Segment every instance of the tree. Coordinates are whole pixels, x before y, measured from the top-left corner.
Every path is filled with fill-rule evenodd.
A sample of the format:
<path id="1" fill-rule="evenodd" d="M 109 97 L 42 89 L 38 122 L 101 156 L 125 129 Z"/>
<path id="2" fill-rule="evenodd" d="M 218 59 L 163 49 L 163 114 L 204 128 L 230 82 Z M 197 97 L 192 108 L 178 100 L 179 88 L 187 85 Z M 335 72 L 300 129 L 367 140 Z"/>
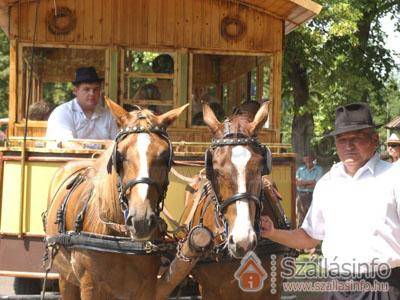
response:
<path id="1" fill-rule="evenodd" d="M 7 37 L 4 32 L 0 29 L 0 118 L 6 117 L 8 114 L 8 87 L 9 81 L 9 42 Z"/>
<path id="2" fill-rule="evenodd" d="M 294 147 L 294 151 L 302 155 L 311 149 L 312 139 L 317 144 L 320 139 L 313 139 L 315 133 L 318 138 L 331 129 L 334 118 L 334 108 L 341 104 L 357 101 L 364 101 L 369 102 L 375 115 L 380 119 L 386 117 L 385 109 L 386 105 L 387 82 L 391 72 L 395 67 L 391 54 L 384 46 L 384 36 L 378 19 L 387 14 L 394 14 L 400 10 L 400 1 L 380 1 L 354 0 L 340 1 L 329 0 L 323 1 L 324 8 L 319 16 L 307 25 L 287 35 L 284 65 L 283 71 L 284 75 L 283 102 L 286 107 L 293 107 L 285 111 L 282 128 L 292 130 L 292 143 Z M 291 128 L 288 123 L 292 117 Z"/>

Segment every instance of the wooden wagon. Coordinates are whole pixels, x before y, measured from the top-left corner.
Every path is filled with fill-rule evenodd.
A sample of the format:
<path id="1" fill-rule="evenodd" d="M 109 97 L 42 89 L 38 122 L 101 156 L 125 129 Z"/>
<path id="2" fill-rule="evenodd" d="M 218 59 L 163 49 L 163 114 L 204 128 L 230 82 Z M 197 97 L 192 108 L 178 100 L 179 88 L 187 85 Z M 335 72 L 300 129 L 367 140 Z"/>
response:
<path id="1" fill-rule="evenodd" d="M 60 165 L 68 161 L 89 158 L 102 151 L 103 141 L 81 141 L 82 148 L 71 150 L 63 143 L 45 141 L 46 121 L 30 120 L 26 123 L 27 106 L 44 99 L 50 99 L 57 88 L 67 89 L 77 67 L 94 66 L 104 79 L 104 93 L 123 105 L 142 105 L 160 112 L 187 103 L 191 104 L 190 109 L 169 131 L 174 147 L 178 171 L 188 177 L 200 171 L 204 153 L 211 136 L 201 121 L 200 100 L 208 100 L 222 118 L 244 101 L 272 100 L 270 118 L 259 135 L 261 142 L 268 144 L 273 153 L 273 168 L 272 177 L 284 197 L 283 206 L 293 222 L 295 210 L 294 182 L 295 162 L 290 146 L 281 143 L 281 69 L 285 35 L 320 12 L 321 6 L 309 0 L 116 0 L 0 0 L 0 25 L 10 40 L 10 68 L 8 140 L 0 150 L 0 276 L 42 277 L 41 259 L 43 250 L 42 239 L 43 234 L 41 214 L 46 208 L 47 190 L 51 176 Z M 178 219 L 183 208 L 184 182 L 171 174 L 171 185 L 168 192 L 166 206 L 173 216 Z"/>

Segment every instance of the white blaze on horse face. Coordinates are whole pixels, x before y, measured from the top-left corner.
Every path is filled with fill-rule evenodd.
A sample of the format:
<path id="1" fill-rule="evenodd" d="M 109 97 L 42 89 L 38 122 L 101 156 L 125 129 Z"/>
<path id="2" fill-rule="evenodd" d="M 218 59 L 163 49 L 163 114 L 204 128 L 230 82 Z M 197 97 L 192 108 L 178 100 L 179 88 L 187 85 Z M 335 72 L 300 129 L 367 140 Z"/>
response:
<path id="1" fill-rule="evenodd" d="M 233 226 L 231 234 L 235 242 L 239 242 L 244 240 L 248 240 L 254 231 L 252 226 L 250 217 L 249 212 L 249 205 L 247 201 L 242 201 L 238 200 L 240 201 L 236 201 L 236 211 L 237 213 L 234 225 Z M 237 193 L 244 193 L 247 191 L 246 186 L 246 168 L 247 164 L 251 157 L 250 151 L 243 146 L 235 146 L 232 150 L 231 160 L 237 171 L 238 176 L 237 179 L 237 183 L 238 189 Z"/>
<path id="2" fill-rule="evenodd" d="M 139 178 L 144 177 L 149 177 L 149 171 L 147 158 L 147 154 L 148 148 L 151 142 L 151 139 L 149 134 L 145 133 L 139 133 L 137 139 L 137 149 L 139 156 L 139 171 L 138 176 Z M 140 198 L 144 201 L 146 200 L 149 186 L 148 184 L 143 184 L 139 183 L 138 186 L 138 193 Z"/>

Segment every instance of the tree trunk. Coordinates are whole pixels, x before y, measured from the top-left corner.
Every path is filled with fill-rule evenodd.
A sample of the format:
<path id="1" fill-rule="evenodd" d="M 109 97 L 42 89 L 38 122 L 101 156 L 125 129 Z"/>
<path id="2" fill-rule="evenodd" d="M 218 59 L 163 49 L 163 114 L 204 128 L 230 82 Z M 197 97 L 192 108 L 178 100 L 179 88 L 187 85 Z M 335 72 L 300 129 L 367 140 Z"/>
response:
<path id="1" fill-rule="evenodd" d="M 314 131 L 314 126 L 313 115 L 308 112 L 302 113 L 301 108 L 306 105 L 309 99 L 309 87 L 308 76 L 305 67 L 302 66 L 297 58 L 295 56 L 289 60 L 289 78 L 293 89 L 294 105 L 294 116 L 292 124 L 292 143 L 295 153 L 299 153 L 297 161 L 299 164 L 303 156 L 311 151 L 311 141 Z"/>

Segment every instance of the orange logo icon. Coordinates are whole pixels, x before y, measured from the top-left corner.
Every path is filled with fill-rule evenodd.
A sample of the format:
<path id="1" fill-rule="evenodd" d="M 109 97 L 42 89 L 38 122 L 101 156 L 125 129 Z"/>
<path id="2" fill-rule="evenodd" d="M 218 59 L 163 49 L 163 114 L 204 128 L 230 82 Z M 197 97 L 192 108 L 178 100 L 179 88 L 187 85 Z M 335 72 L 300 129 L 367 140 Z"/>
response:
<path id="1" fill-rule="evenodd" d="M 261 290 L 264 284 L 264 281 L 267 277 L 267 273 L 263 267 L 260 260 L 254 252 L 250 251 L 242 258 L 241 262 L 241 266 L 237 270 L 234 275 L 235 279 L 238 280 L 239 286 L 243 291 L 248 292 L 256 292 Z"/>

